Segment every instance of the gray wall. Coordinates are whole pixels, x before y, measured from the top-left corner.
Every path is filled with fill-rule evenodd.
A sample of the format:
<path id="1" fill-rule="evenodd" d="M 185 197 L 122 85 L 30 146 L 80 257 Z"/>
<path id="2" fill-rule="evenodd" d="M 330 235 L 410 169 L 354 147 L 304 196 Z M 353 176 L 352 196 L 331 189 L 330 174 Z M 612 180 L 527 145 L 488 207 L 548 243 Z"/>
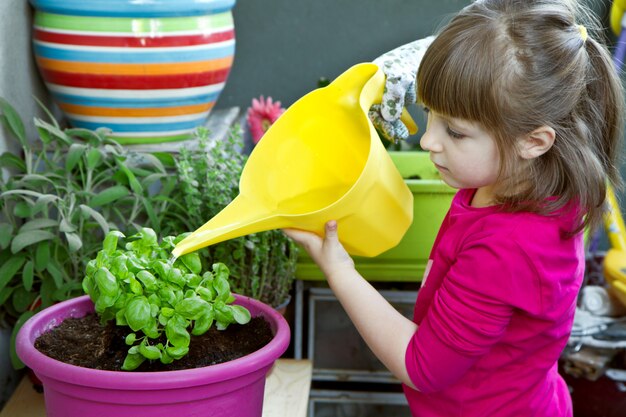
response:
<path id="1" fill-rule="evenodd" d="M 27 0 L 0 0 L 0 95 L 10 102 L 20 113 L 24 117 L 27 130 L 30 137 L 34 136 L 35 132 L 33 124 L 29 122 L 35 114 L 39 114 L 39 110 L 32 96 L 42 98 L 45 94 L 42 83 L 37 73 L 31 49 L 31 12 Z M 19 148 L 13 140 L 7 140 L 5 132 L 0 130 L 0 154 L 8 150 L 16 152 Z"/>
<path id="2" fill-rule="evenodd" d="M 317 86 L 317 82 L 320 77 L 332 79 L 354 64 L 371 60 L 384 52 L 402 44 L 431 34 L 444 16 L 453 13 L 471 1 L 467 0 L 444 0 L 434 1 L 400 0 L 238 0 L 234 12 L 237 42 L 235 59 L 227 85 L 218 102 L 217 107 L 239 106 L 246 109 L 252 98 L 260 95 L 271 96 L 287 106 Z"/>
<path id="3" fill-rule="evenodd" d="M 235 60 L 227 84 L 217 104 L 218 108 L 238 106 L 244 109 L 249 106 L 251 99 L 260 95 L 270 96 L 282 102 L 284 108 L 316 87 L 319 77 L 325 77 L 331 80 L 354 64 L 371 60 L 379 55 L 404 43 L 430 35 L 436 30 L 444 19 L 472 1 L 470 0 L 237 0 L 234 13 L 237 42 Z M 611 0 L 583 0 L 600 16 L 607 16 Z"/>

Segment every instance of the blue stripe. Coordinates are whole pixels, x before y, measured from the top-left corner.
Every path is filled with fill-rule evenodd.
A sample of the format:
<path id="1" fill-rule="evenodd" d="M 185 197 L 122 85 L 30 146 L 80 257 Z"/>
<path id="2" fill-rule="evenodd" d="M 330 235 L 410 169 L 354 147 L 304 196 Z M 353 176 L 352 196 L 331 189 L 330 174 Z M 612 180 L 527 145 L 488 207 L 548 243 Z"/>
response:
<path id="1" fill-rule="evenodd" d="M 119 98 L 99 97 L 52 93 L 54 99 L 58 102 L 72 104 L 99 107 L 126 108 L 142 108 L 147 107 L 158 108 L 179 106 L 199 104 L 216 101 L 221 91 L 216 91 L 215 93 L 193 96 L 177 98 Z"/>
<path id="2" fill-rule="evenodd" d="M 97 51 L 97 47 L 90 50 L 69 50 L 55 47 L 43 46 L 35 42 L 34 47 L 35 54 L 40 57 L 45 58 L 69 61 L 82 62 L 111 63 L 175 63 L 199 61 L 229 57 L 234 55 L 235 47 L 234 43 L 229 45 L 211 49 L 197 50 L 180 50 L 173 48 L 167 52 L 159 51 L 138 53 L 133 50 L 126 50 L 120 49 L 120 52 L 111 52 Z"/>
<path id="3" fill-rule="evenodd" d="M 51 13 L 70 15 L 112 17 L 176 17 L 205 15 L 230 11 L 237 0 L 152 0 L 139 2 L 134 0 L 29 0 L 34 8 Z"/>
<path id="4" fill-rule="evenodd" d="M 130 132 L 164 132 L 195 128 L 201 125 L 206 121 L 206 117 L 201 118 L 189 121 L 157 124 L 158 123 L 140 124 L 109 123 L 105 124 L 94 122 L 87 122 L 70 118 L 69 119 L 72 126 L 94 130 L 101 127 L 106 127 L 110 129 L 115 133 Z"/>

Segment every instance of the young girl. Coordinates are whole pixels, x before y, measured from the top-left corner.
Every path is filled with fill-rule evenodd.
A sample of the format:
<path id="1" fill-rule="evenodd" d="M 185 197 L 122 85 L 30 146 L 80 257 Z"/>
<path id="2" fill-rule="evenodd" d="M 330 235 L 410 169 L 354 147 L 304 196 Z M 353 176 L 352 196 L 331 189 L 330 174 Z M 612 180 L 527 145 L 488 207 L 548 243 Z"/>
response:
<path id="1" fill-rule="evenodd" d="M 417 76 L 418 98 L 428 113 L 428 126 L 420 142 L 446 183 L 459 190 L 437 236 L 416 303 L 412 322 L 400 314 L 355 270 L 353 262 L 340 243 L 335 220 L 327 222 L 325 238 L 299 230 L 285 230 L 288 235 L 303 245 L 327 277 L 328 283 L 373 352 L 402 383 L 414 416 L 572 416 L 572 406 L 567 386 L 557 372 L 557 361 L 569 337 L 584 269 L 583 228 L 595 226 L 601 220 L 607 182 L 620 186 L 617 160 L 622 124 L 622 89 L 608 51 L 576 20 L 572 1 L 546 0 L 483 0 L 466 7 L 445 26 L 424 55 Z"/>

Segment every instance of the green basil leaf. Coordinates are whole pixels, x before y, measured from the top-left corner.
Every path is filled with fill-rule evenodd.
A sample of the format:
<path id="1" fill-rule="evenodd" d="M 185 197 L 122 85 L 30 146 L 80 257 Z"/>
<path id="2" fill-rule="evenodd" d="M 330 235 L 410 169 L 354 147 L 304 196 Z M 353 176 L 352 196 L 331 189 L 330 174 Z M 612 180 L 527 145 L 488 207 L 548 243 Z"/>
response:
<path id="1" fill-rule="evenodd" d="M 141 344 L 139 346 L 139 352 L 145 357 L 150 360 L 156 360 L 161 358 L 161 351 L 157 348 L 158 347 Z"/>
<path id="2" fill-rule="evenodd" d="M 183 318 L 175 314 L 168 322 L 165 328 L 167 338 L 173 346 L 178 347 L 188 347 L 190 342 L 190 335 L 186 329 L 187 323 Z"/>
<path id="3" fill-rule="evenodd" d="M 134 331 L 138 331 L 149 325 L 151 320 L 150 309 L 150 305 L 146 297 L 141 296 L 133 298 L 129 303 L 124 314 L 130 328 Z"/>
<path id="4" fill-rule="evenodd" d="M 132 293 L 136 295 L 143 295 L 143 288 L 139 281 L 131 277 L 129 281 L 129 286 Z"/>
<path id="5" fill-rule="evenodd" d="M 200 274 L 202 269 L 202 265 L 200 257 L 197 252 L 193 252 L 184 255 L 179 258 L 188 269 L 195 274 Z"/>
<path id="6" fill-rule="evenodd" d="M 198 297 L 191 298 L 185 298 L 175 306 L 175 312 L 188 319 L 193 320 L 200 316 L 202 313 L 208 309 L 209 304 L 205 301 Z"/>
<path id="7" fill-rule="evenodd" d="M 83 279 L 82 283 L 82 287 L 85 294 L 89 295 L 93 300 L 94 296 L 94 289 L 96 288 L 94 279 L 91 275 L 86 275 Z"/>
<path id="8" fill-rule="evenodd" d="M 146 359 L 144 356 L 138 353 L 134 353 L 136 354 L 128 354 L 125 359 L 122 366 L 122 370 L 131 371 L 137 369 Z"/>
<path id="9" fill-rule="evenodd" d="M 189 347 L 175 347 L 171 346 L 166 349 L 167 354 L 172 358 L 176 360 L 180 359 L 186 355 L 189 351 Z"/>
<path id="10" fill-rule="evenodd" d="M 151 318 L 147 326 L 145 326 L 142 330 L 147 337 L 153 339 L 157 339 L 159 338 L 161 334 L 159 330 L 158 325 L 156 318 Z"/>
<path id="11" fill-rule="evenodd" d="M 130 346 L 134 344 L 136 340 L 136 335 L 135 333 L 131 333 L 127 335 L 125 339 L 125 344 Z"/>
<path id="12" fill-rule="evenodd" d="M 113 297 L 117 297 L 119 290 L 119 285 L 117 281 L 115 276 L 105 267 L 101 267 L 96 271 L 95 276 L 96 285 L 101 293 L 108 296 Z"/>
<path id="13" fill-rule="evenodd" d="M 166 278 L 168 281 L 177 285 L 182 289 L 185 285 L 186 281 L 184 280 L 183 275 L 180 269 L 175 268 L 171 268 Z"/>
<path id="14" fill-rule="evenodd" d="M 245 307 L 238 305 L 231 305 L 230 308 L 233 314 L 234 320 L 238 323 L 244 325 L 242 324 L 247 324 L 251 319 L 251 315 L 249 311 Z"/>
<path id="15" fill-rule="evenodd" d="M 158 287 L 157 286 L 157 280 L 155 276 L 146 270 L 142 270 L 137 273 L 137 277 L 148 291 L 156 291 Z"/>
<path id="16" fill-rule="evenodd" d="M 103 249 L 105 253 L 110 255 L 114 253 L 117 247 L 118 239 L 125 237 L 123 233 L 117 230 L 113 230 L 108 233 L 105 237 L 103 244 Z"/>
<path id="17" fill-rule="evenodd" d="M 115 315 L 116 323 L 117 326 L 126 326 L 128 325 L 127 321 L 125 317 L 125 313 L 126 309 L 122 308 L 123 309 L 118 310 Z"/>
<path id="18" fill-rule="evenodd" d="M 217 295 L 215 290 L 211 287 L 199 287 L 197 290 L 198 294 L 206 301 L 211 302 L 215 299 L 216 295 Z"/>
<path id="19" fill-rule="evenodd" d="M 192 334 L 198 336 L 206 333 L 214 321 L 214 311 L 211 309 L 202 314 L 194 323 L 194 326 L 192 330 Z"/>
<path id="20" fill-rule="evenodd" d="M 214 278 L 213 282 L 213 286 L 216 291 L 217 291 L 218 295 L 218 297 L 222 298 L 226 297 L 230 295 L 230 286 L 228 280 L 223 277 L 224 276 L 219 275 Z"/>

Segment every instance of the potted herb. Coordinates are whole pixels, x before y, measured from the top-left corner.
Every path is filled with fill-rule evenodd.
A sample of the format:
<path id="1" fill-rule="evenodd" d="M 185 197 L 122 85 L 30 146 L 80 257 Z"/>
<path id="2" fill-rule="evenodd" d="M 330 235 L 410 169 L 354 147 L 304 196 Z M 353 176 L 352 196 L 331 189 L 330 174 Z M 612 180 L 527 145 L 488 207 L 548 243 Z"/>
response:
<path id="1" fill-rule="evenodd" d="M 74 417 L 89 415 L 114 415 L 118 417 L 166 415 L 199 415 L 252 417 L 261 415 L 265 377 L 274 362 L 286 349 L 289 343 L 289 328 L 284 318 L 272 308 L 248 297 L 231 295 L 228 281 L 228 269 L 222 264 L 214 264 L 210 271 L 197 253 L 188 254 L 173 262 L 168 256 L 179 238 L 167 237 L 158 243 L 155 232 L 148 228 L 129 238 L 125 246 L 118 248 L 119 232 L 109 232 L 97 257 L 89 261 L 83 287 L 89 296 L 75 298 L 43 310 L 27 321 L 18 334 L 17 343 L 18 354 L 43 382 L 47 414 Z M 196 340 L 214 327 L 224 332 L 249 321 L 251 316 L 262 317 L 271 329 L 270 341 L 264 346 L 244 356 L 218 364 L 187 369 L 166 370 L 189 354 Z M 46 348 L 45 338 L 51 344 L 61 338 L 54 333 L 66 323 L 86 316 L 94 310 L 109 332 L 114 327 L 124 328 L 124 337 L 109 337 L 107 342 L 96 343 L 102 356 L 94 360 L 94 369 L 60 361 L 45 355 L 35 347 Z M 123 353 L 125 360 L 114 362 L 113 370 L 104 365 L 108 353 L 119 339 L 124 340 Z M 90 351 L 88 340 L 82 340 L 79 350 Z M 235 333 L 236 343 L 243 346 L 245 342 Z M 153 363 L 161 365 L 155 372 L 149 372 Z"/>
<path id="2" fill-rule="evenodd" d="M 158 232 L 157 203 L 149 191 L 152 184 L 167 176 L 163 163 L 151 155 L 138 155 L 108 139 L 105 130 L 63 129 L 49 113 L 49 121 L 38 119 L 33 120 L 40 136 L 34 141 L 27 140 L 22 120 L 10 104 L 0 98 L 0 120 L 7 130 L 21 144 L 22 154 L 18 156 L 8 152 L 0 155 L 0 168 L 11 169 L 11 175 L 0 179 L 0 326 L 13 329 L 13 338 L 25 320 L 42 309 L 81 293 L 81 281 L 88 260 L 95 256 L 106 233 L 113 228 L 133 232 L 147 219 Z M 13 367 L 23 367 L 12 348 L 11 356 Z"/>
<path id="3" fill-rule="evenodd" d="M 236 126 L 224 141 L 211 141 L 205 129 L 198 129 L 198 150 L 181 149 L 179 154 L 174 156 L 176 172 L 170 179 L 176 183 L 167 194 L 163 193 L 159 198 L 168 203 L 167 209 L 162 211 L 162 233 L 171 234 L 196 230 L 228 205 L 239 194 L 239 181 L 247 156 L 242 152 L 243 144 L 241 130 Z M 250 296 L 272 306 L 277 307 L 288 301 L 294 278 L 298 254 L 298 247 L 280 230 L 272 230 L 225 241 L 208 247 L 207 251 L 209 260 L 224 262 L 230 270 L 230 282 L 235 292 Z"/>

